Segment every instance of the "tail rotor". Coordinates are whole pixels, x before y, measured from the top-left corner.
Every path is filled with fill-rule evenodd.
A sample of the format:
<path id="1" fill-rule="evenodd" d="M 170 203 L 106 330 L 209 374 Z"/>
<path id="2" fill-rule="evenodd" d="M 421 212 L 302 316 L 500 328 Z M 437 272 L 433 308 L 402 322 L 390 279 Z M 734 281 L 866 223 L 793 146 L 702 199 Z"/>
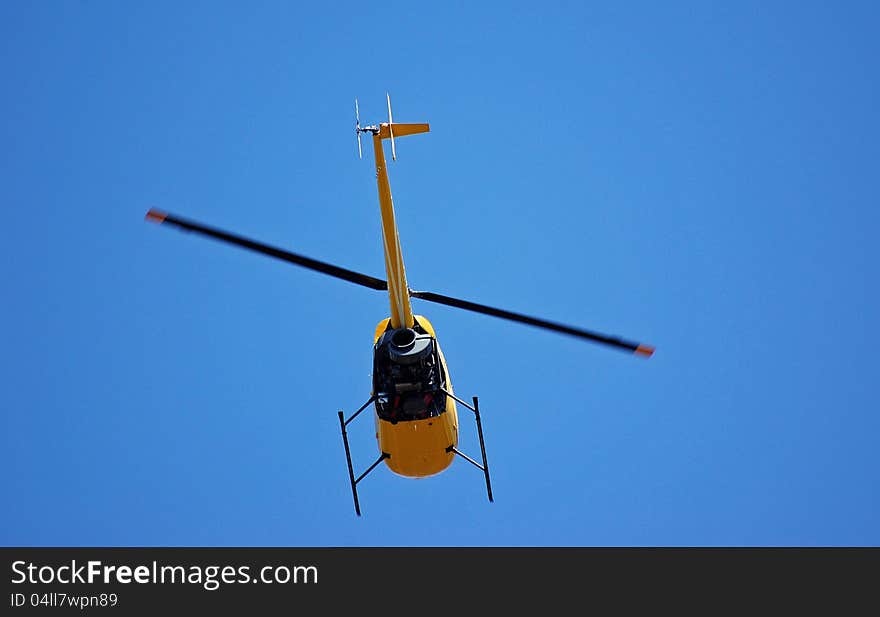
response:
<path id="1" fill-rule="evenodd" d="M 372 125 L 360 126 L 359 101 L 355 97 L 355 114 L 356 122 L 355 126 L 359 158 L 363 158 L 361 133 L 369 133 L 376 139 L 382 140 L 390 139 L 392 159 L 396 161 L 396 138 L 416 134 L 429 132 L 429 125 L 425 123 L 395 123 L 393 119 L 390 96 L 386 91 L 386 100 L 388 112 L 388 122 Z"/>
<path id="2" fill-rule="evenodd" d="M 356 134 L 357 138 L 359 159 L 362 159 L 362 146 L 361 139 L 360 135 L 362 130 L 359 123 L 359 111 L 358 100 L 356 97 L 355 101 L 356 119 Z"/>
<path id="3" fill-rule="evenodd" d="M 390 95 L 386 92 L 387 105 L 388 109 L 388 125 L 390 137 L 391 146 L 392 154 L 392 159 L 396 161 L 395 139 L 394 141 L 393 126 L 392 115 L 390 99 Z"/>

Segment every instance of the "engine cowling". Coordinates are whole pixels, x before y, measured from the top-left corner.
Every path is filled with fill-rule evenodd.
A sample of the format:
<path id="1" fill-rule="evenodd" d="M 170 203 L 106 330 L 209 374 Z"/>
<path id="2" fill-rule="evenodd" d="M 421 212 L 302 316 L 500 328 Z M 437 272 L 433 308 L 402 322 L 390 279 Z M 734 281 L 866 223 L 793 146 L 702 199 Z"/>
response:
<path id="1" fill-rule="evenodd" d="M 396 364 L 407 365 L 414 364 L 432 355 L 434 349 L 433 338 L 427 334 L 419 334 L 415 330 L 407 328 L 400 328 L 389 332 L 384 335 L 382 343 L 387 346 L 390 359 Z"/>

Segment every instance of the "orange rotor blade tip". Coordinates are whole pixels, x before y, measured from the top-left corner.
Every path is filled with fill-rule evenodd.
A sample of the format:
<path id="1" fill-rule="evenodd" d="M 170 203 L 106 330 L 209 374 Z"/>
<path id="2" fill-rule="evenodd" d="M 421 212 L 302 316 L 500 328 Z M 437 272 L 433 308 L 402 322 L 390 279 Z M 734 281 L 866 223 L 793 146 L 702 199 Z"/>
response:
<path id="1" fill-rule="evenodd" d="M 634 353 L 642 356 L 647 358 L 652 356 L 655 350 L 655 348 L 651 346 L 647 345 L 639 345 L 636 349 Z"/>
<path id="2" fill-rule="evenodd" d="M 164 222 L 167 217 L 167 213 L 161 211 L 154 208 L 152 208 L 145 214 L 145 220 L 151 222 L 160 223 Z"/>

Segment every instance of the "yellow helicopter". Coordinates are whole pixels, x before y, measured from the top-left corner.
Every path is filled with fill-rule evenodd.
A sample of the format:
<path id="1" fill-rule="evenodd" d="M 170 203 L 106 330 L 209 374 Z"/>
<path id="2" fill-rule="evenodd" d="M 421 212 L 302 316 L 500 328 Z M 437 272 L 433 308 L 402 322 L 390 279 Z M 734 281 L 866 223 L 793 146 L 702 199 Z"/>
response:
<path id="1" fill-rule="evenodd" d="M 372 136 L 381 219 L 387 281 L 383 280 L 248 239 L 155 209 L 149 209 L 145 218 L 151 222 L 171 225 L 373 289 L 388 292 L 391 315 L 379 322 L 374 333 L 373 386 L 370 398 L 347 419 L 341 410 L 338 414 L 356 515 L 361 516 L 357 485 L 383 461 L 395 473 L 405 477 L 418 478 L 437 474 L 449 467 L 457 455 L 483 471 L 489 502 L 493 497 L 478 401 L 475 395 L 470 404 L 455 395 L 446 362 L 433 327 L 427 318 L 412 312 L 411 297 L 523 323 L 621 349 L 643 357 L 650 357 L 655 349 L 651 346 L 435 293 L 410 289 L 407 283 L 387 171 L 383 140 L 390 140 L 392 159 L 396 160 L 395 138 L 429 132 L 428 123 L 393 123 L 390 96 L 386 93 L 388 120 L 377 125 L 360 126 L 358 101 L 355 99 L 356 131 L 359 158 L 363 155 L 361 137 L 364 133 Z M 360 476 L 355 477 L 346 427 L 372 403 L 374 407 L 379 456 Z M 457 403 L 474 413 L 481 451 L 481 463 L 458 449 L 459 431 Z"/>

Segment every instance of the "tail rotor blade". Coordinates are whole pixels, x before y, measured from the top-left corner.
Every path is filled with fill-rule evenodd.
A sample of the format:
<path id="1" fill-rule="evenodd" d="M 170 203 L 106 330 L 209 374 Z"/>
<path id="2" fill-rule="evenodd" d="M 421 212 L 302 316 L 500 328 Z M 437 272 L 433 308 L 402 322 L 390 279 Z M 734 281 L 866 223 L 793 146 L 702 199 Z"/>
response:
<path id="1" fill-rule="evenodd" d="M 362 147 L 360 133 L 361 135 L 361 130 L 359 122 L 359 113 L 358 100 L 356 97 L 355 101 L 356 115 L 356 134 L 357 138 L 358 146 L 359 159 L 362 159 Z"/>
<path id="2" fill-rule="evenodd" d="M 388 118 L 389 132 L 391 144 L 392 154 L 392 159 L 396 161 L 395 139 L 394 141 L 393 126 L 392 113 L 390 100 L 390 96 L 388 92 L 386 92 L 386 96 L 388 109 Z"/>

